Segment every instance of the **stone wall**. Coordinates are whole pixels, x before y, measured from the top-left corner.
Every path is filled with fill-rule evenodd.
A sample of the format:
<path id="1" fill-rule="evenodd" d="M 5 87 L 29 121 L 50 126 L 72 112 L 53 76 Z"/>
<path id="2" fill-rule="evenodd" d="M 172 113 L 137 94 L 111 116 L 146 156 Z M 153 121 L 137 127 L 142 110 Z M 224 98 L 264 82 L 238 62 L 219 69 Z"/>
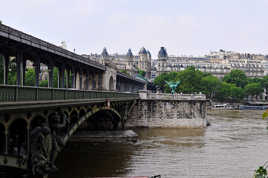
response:
<path id="1" fill-rule="evenodd" d="M 138 101 L 129 115 L 128 119 L 125 126 L 128 127 L 161 127 L 166 128 L 170 127 L 177 128 L 201 128 L 207 126 L 206 113 L 206 99 L 201 99 L 192 100 L 188 99 L 141 99 Z"/>

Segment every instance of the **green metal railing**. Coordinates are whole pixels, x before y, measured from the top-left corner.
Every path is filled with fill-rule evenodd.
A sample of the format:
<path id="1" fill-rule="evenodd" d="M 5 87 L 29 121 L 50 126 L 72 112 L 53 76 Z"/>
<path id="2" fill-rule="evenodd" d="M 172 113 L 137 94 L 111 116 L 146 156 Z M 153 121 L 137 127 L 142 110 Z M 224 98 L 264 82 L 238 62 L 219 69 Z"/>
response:
<path id="1" fill-rule="evenodd" d="M 55 88 L 44 88 L 15 86 L 9 85 L 0 85 L 0 102 L 7 102 L 28 101 L 35 101 L 56 100 L 65 100 L 86 99 L 108 98 L 134 98 L 134 97 L 138 98 L 140 96 L 136 93 L 126 93 L 110 91 L 106 91 L 84 90 L 63 89 Z"/>

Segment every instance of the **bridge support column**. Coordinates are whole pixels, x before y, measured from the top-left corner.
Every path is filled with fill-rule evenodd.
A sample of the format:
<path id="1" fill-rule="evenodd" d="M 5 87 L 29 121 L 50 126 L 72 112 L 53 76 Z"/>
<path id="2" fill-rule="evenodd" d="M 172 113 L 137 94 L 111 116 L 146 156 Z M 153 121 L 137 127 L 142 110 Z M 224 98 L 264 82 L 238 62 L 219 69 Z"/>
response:
<path id="1" fill-rule="evenodd" d="M 82 90 L 83 80 L 83 72 L 79 72 L 79 90 Z"/>
<path id="2" fill-rule="evenodd" d="M 75 81 L 76 85 L 75 83 L 76 89 L 81 89 L 79 88 L 80 84 L 79 79 L 80 81 L 80 72 L 77 71 L 76 74 Z"/>
<path id="3" fill-rule="evenodd" d="M 4 72 L 3 77 L 4 75 L 3 80 L 3 84 L 7 85 L 8 83 L 8 79 L 9 65 L 9 55 L 4 55 L 3 66 Z"/>
<path id="4" fill-rule="evenodd" d="M 88 85 L 88 89 L 91 90 L 92 90 L 92 86 L 94 86 L 92 84 L 93 80 L 92 82 L 93 78 L 92 73 L 90 71 L 88 75 L 89 75 Z"/>
<path id="5" fill-rule="evenodd" d="M 49 88 L 53 88 L 53 67 L 54 66 L 50 65 L 48 67 L 48 74 L 49 72 L 48 79 L 48 86 Z"/>
<path id="6" fill-rule="evenodd" d="M 25 71 L 23 59 L 23 54 L 22 52 L 18 52 L 16 58 L 16 63 L 17 79 L 17 85 L 19 85 L 23 86 L 24 82 L 24 69 Z"/>
<path id="7" fill-rule="evenodd" d="M 40 67 L 40 60 L 38 59 L 34 62 L 35 74 L 35 86 L 38 87 L 39 87 L 39 81 Z"/>

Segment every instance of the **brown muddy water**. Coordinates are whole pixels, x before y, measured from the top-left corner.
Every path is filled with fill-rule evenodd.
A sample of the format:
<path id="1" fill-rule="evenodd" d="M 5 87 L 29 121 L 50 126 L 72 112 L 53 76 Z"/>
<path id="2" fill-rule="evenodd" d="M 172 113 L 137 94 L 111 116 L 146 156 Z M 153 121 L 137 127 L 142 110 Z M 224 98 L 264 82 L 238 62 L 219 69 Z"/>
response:
<path id="1" fill-rule="evenodd" d="M 139 136 L 139 141 L 135 143 L 116 143 L 74 144 L 70 143 L 67 148 L 58 156 L 57 165 L 60 171 L 48 178 L 86 178 L 96 176 L 150 176 L 160 174 L 165 178 L 252 178 L 255 169 L 268 160 L 268 138 L 267 121 L 260 118 L 263 111 L 209 111 L 208 119 L 212 126 L 205 129 L 139 129 L 135 130 Z"/>

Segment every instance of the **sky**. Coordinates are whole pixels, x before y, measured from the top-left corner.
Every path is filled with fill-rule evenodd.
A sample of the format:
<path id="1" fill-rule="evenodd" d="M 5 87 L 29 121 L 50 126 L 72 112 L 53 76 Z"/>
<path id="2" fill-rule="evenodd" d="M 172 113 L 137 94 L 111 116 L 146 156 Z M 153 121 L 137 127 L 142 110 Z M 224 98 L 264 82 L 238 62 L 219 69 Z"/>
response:
<path id="1" fill-rule="evenodd" d="M 201 56 L 220 49 L 242 52 L 268 54 L 268 0 L 7 0 L 2 0 L 0 10 L 0 19 L 2 23 L 57 45 L 60 45 L 61 41 L 65 41 L 69 50 L 75 49 L 76 53 L 83 54 L 100 53 L 105 46 L 110 54 L 114 53 L 125 54 L 130 47 L 135 55 L 143 46 L 151 52 L 153 58 L 156 58 L 160 47 L 163 46 L 167 49 L 168 54 L 177 56 L 186 55 Z"/>

